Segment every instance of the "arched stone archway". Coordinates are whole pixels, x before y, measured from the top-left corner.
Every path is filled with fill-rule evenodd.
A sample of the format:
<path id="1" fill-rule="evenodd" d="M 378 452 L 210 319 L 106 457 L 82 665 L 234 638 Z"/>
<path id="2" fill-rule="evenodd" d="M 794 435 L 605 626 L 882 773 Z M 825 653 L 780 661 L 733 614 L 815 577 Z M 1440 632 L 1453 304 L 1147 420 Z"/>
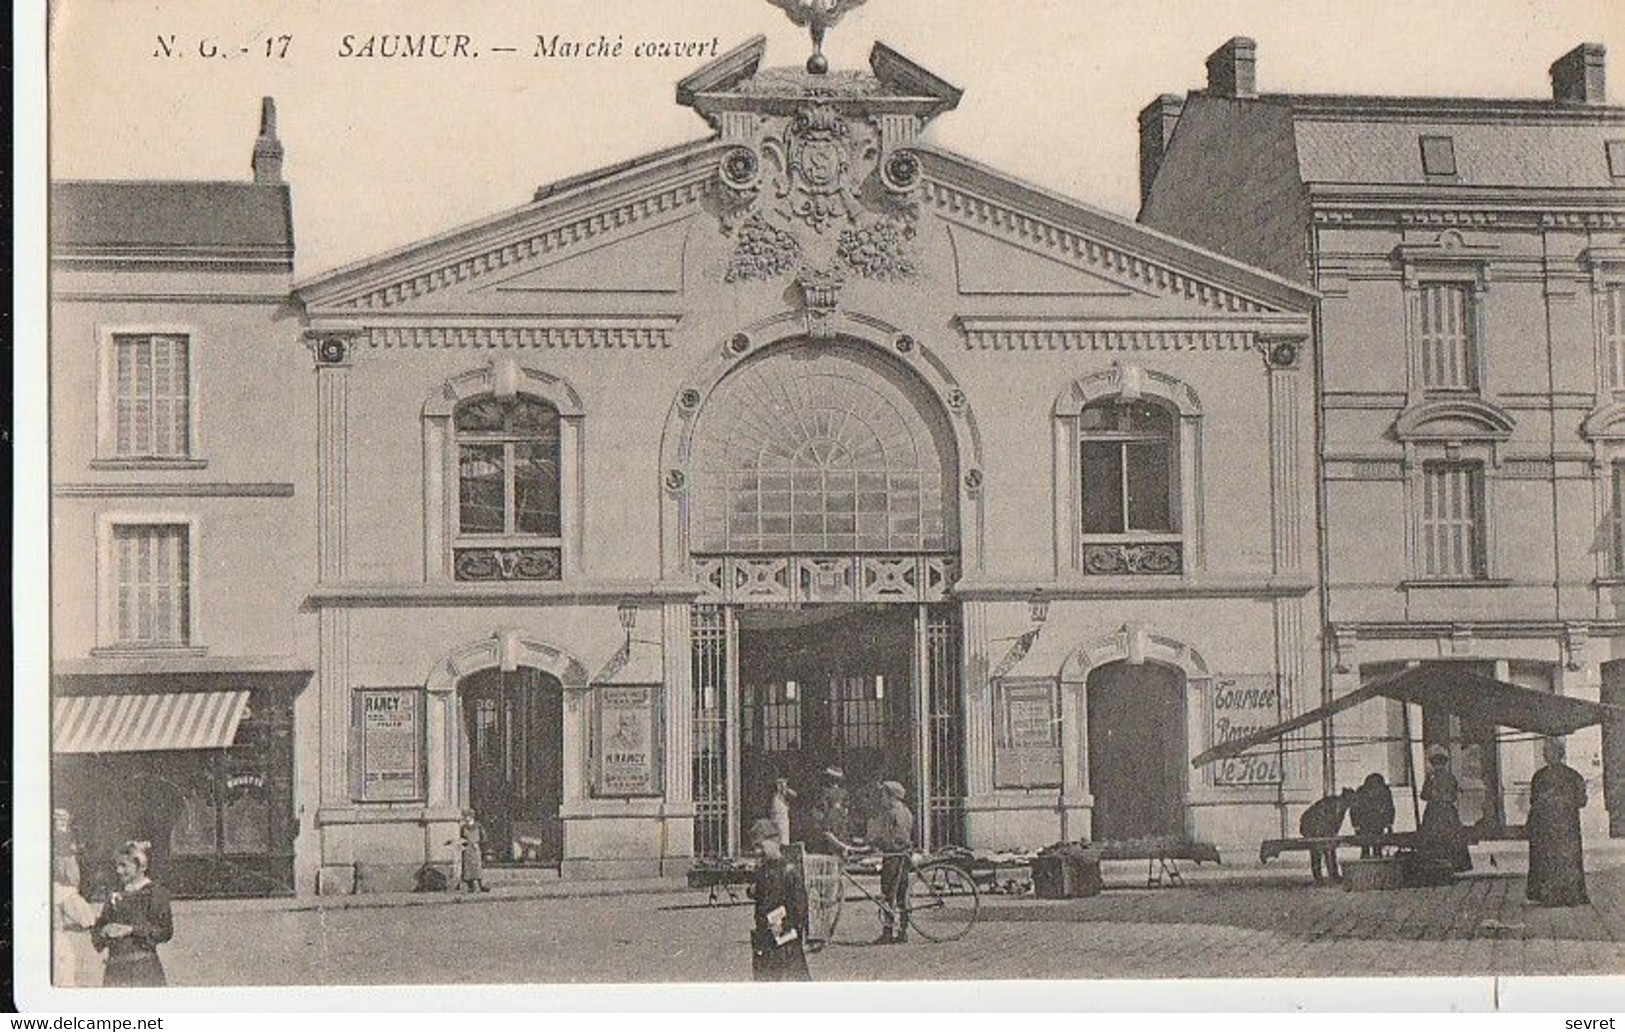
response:
<path id="1" fill-rule="evenodd" d="M 582 742 L 584 726 L 582 698 L 590 680 L 586 666 L 571 653 L 516 629 L 506 629 L 457 648 L 433 667 L 424 681 L 427 697 L 425 728 L 429 800 L 432 807 L 457 812 L 468 805 L 469 741 L 458 689 L 480 675 L 533 671 L 559 686 L 557 729 L 558 767 L 562 773 L 561 804 L 584 796 Z"/>

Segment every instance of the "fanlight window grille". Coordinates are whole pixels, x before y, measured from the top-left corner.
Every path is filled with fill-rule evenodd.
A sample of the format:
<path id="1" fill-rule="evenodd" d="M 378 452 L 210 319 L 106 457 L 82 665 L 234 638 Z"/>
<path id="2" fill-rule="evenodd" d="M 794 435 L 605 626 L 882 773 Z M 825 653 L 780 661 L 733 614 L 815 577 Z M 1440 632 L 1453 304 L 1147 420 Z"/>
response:
<path id="1" fill-rule="evenodd" d="M 944 463 L 946 433 L 934 430 L 926 410 L 891 373 L 840 349 L 808 355 L 801 351 L 775 355 L 734 371 L 708 399 L 694 438 L 695 506 L 691 520 L 693 551 L 704 553 L 867 552 L 937 552 L 951 550 L 954 533 L 950 465 Z"/>

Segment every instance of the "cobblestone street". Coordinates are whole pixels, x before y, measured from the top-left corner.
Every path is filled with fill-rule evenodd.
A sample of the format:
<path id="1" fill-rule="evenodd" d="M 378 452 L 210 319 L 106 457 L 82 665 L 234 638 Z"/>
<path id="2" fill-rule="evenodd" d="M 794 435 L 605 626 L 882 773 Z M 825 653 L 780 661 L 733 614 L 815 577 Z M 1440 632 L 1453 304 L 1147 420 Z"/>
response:
<path id="1" fill-rule="evenodd" d="M 1311 885 L 1306 872 L 1291 867 L 1206 871 L 1177 888 L 1143 889 L 1144 868 L 1126 864 L 1110 871 L 1105 895 L 1068 902 L 985 895 L 979 922 L 963 940 L 946 944 L 868 945 L 879 931 L 872 905 L 854 895 L 846 904 L 834 944 L 810 958 L 816 980 L 1023 978 L 1428 976 L 1625 974 L 1625 857 L 1592 860 L 1589 907 L 1547 910 L 1523 904 L 1524 880 L 1507 858 L 1449 887 L 1358 893 Z M 709 905 L 702 891 L 591 898 L 519 899 L 495 895 L 464 904 L 250 911 L 224 904 L 178 904 L 176 940 L 165 951 L 173 985 L 606 982 L 748 980 L 748 905 Z"/>

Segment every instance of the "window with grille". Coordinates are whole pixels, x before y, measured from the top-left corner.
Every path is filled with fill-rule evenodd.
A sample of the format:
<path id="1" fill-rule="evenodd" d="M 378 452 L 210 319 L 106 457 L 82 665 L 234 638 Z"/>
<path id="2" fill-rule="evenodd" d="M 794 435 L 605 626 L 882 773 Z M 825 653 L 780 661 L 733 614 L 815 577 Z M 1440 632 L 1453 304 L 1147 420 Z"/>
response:
<path id="1" fill-rule="evenodd" d="M 1172 412 L 1152 402 L 1111 399 L 1088 405 L 1079 416 L 1082 530 L 1086 534 L 1174 533 L 1178 531 L 1178 425 Z"/>
<path id="2" fill-rule="evenodd" d="M 1430 390 L 1477 390 L 1477 344 L 1474 331 L 1474 302 L 1471 285 L 1460 283 L 1425 284 L 1420 291 L 1420 338 L 1423 388 Z"/>
<path id="3" fill-rule="evenodd" d="M 1610 284 L 1602 294 L 1600 317 L 1603 340 L 1604 355 L 1609 367 L 1609 387 L 1615 390 L 1625 390 L 1625 284 Z"/>
<path id="4" fill-rule="evenodd" d="M 121 646 L 177 646 L 191 643 L 190 610 L 191 602 L 189 532 L 187 524 L 123 524 L 112 527 L 113 586 L 115 601 L 113 624 L 116 643 Z"/>
<path id="5" fill-rule="evenodd" d="M 1615 462 L 1611 468 L 1610 496 L 1608 514 L 1610 550 L 1609 563 L 1612 576 L 1625 578 L 1625 462 Z"/>
<path id="6" fill-rule="evenodd" d="M 111 440 L 112 456 L 120 458 L 187 458 L 191 452 L 191 391 L 188 337 L 176 334 L 114 334 L 112 340 Z"/>
<path id="7" fill-rule="evenodd" d="M 1476 463 L 1429 463 L 1424 466 L 1420 532 L 1422 571 L 1426 576 L 1448 579 L 1480 578 L 1486 575 L 1485 539 L 1482 466 Z"/>
<path id="8" fill-rule="evenodd" d="M 557 409 L 545 402 L 521 396 L 504 399 L 488 395 L 464 402 L 455 413 L 458 472 L 458 527 L 460 534 L 558 539 L 561 533 L 559 415 Z"/>

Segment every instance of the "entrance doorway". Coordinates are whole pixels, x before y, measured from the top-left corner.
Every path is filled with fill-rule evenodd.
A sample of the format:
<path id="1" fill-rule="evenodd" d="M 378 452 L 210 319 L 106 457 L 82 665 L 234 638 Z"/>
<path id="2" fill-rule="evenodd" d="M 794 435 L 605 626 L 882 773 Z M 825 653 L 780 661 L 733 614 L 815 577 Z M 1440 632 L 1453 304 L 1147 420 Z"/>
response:
<path id="1" fill-rule="evenodd" d="M 916 727 L 912 712 L 916 611 L 909 606 L 820 604 L 796 608 L 744 608 L 740 610 L 738 655 L 740 687 L 740 827 L 768 814 L 777 778 L 786 778 L 799 797 L 792 809 L 792 837 L 801 839 L 820 788 L 820 772 L 833 765 L 843 770 L 855 813 L 860 818 L 874 802 L 876 783 L 895 779 L 908 789 L 911 809 L 919 815 Z"/>
<path id="2" fill-rule="evenodd" d="M 1092 839 L 1101 842 L 1185 836 L 1184 812 L 1187 758 L 1187 732 L 1184 673 L 1177 668 L 1151 663 L 1136 665 L 1115 661 L 1092 670 L 1087 679 L 1087 737 L 1089 786 L 1094 798 Z"/>
<path id="3" fill-rule="evenodd" d="M 485 832 L 484 851 L 487 860 L 494 863 L 556 866 L 563 857 L 563 829 L 559 814 L 563 798 L 563 721 L 562 686 L 558 680 L 538 670 L 523 668 L 508 673 L 494 668 L 470 675 L 460 685 L 468 757 L 466 796 Z"/>

